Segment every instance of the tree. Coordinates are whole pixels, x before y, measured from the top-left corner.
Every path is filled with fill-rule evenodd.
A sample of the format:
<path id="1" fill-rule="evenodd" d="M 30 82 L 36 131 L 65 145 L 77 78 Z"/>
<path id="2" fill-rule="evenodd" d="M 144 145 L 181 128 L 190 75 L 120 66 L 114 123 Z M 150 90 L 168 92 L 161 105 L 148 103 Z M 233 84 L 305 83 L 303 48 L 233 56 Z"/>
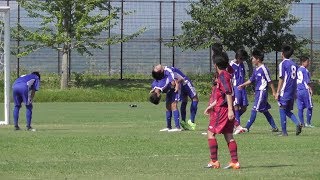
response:
<path id="1" fill-rule="evenodd" d="M 288 43 L 297 49 L 304 45 L 305 40 L 300 40 L 292 33 L 291 29 L 292 25 L 296 24 L 299 20 L 298 18 L 289 13 L 290 4 L 294 2 L 298 2 L 298 0 L 214 0 L 199 0 L 201 1 L 191 3 L 190 8 L 187 12 L 193 20 L 183 22 L 181 35 L 177 36 L 177 43 L 172 45 L 177 45 L 185 49 L 190 48 L 195 50 L 209 47 L 216 42 L 220 42 L 230 50 L 235 51 L 242 47 L 251 50 L 254 48 L 259 48 L 265 52 L 278 51 L 281 49 L 282 44 Z M 251 61 L 246 61 L 251 69 L 250 72 L 252 72 L 252 66 Z"/>
<path id="2" fill-rule="evenodd" d="M 62 52 L 61 75 L 61 89 L 66 88 L 69 74 L 68 68 L 69 52 L 74 49 L 81 54 L 93 55 L 90 50 L 98 48 L 103 50 L 103 46 L 124 42 L 141 34 L 144 30 L 143 28 L 137 32 L 125 37 L 118 35 L 114 35 L 101 41 L 97 36 L 112 28 L 118 23 L 119 13 L 122 13 L 120 8 L 111 7 L 109 0 L 25 0 L 17 0 L 20 6 L 26 10 L 29 17 L 41 19 L 41 23 L 37 29 L 28 29 L 18 25 L 13 31 L 13 37 L 26 42 L 29 44 L 19 47 L 21 52 L 18 56 L 24 56 L 41 48 L 48 47 L 58 50 Z"/>

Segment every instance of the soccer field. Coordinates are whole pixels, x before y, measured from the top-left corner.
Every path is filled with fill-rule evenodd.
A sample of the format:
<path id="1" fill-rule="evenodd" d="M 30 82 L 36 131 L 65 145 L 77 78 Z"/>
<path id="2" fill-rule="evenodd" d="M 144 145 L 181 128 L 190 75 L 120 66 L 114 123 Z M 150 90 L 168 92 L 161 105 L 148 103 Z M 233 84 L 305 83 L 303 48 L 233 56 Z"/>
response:
<path id="1" fill-rule="evenodd" d="M 319 179 L 320 175 L 319 161 L 320 157 L 320 139 L 319 103 L 314 106 L 313 124 L 317 127 L 312 129 L 304 128 L 301 136 L 295 136 L 295 128 L 293 123 L 288 119 L 288 137 L 279 137 L 270 132 L 270 128 L 263 115 L 259 114 L 249 133 L 237 135 L 238 151 L 241 170 L 207 169 L 203 167 L 209 162 L 209 153 L 206 136 L 200 134 L 206 131 L 208 120 L 203 114 L 206 103 L 200 103 L 197 118 L 197 131 L 172 132 L 172 133 L 158 131 L 165 126 L 164 104 L 162 101 L 158 107 L 146 102 L 137 104 L 138 107 L 133 108 L 129 107 L 129 103 L 35 103 L 33 114 L 33 127 L 38 130 L 34 132 L 24 131 L 14 131 L 12 126 L 0 126 L 0 179 L 291 179 Z M 223 166 L 227 164 L 230 158 L 226 143 L 222 135 L 218 135 L 219 148 L 218 153 L 219 159 Z M 272 104 L 273 108 L 271 112 L 280 128 L 277 104 Z M 25 127 L 24 107 L 20 114 L 20 127 Z M 241 124 L 245 124 L 250 114 L 250 107 L 243 117 Z"/>

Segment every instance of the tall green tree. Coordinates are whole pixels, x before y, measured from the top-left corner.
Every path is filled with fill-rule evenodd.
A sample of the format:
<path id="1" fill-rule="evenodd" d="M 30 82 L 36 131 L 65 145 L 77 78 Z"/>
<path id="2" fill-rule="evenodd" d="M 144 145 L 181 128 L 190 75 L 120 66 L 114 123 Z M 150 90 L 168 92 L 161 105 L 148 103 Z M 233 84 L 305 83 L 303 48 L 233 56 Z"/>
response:
<path id="1" fill-rule="evenodd" d="M 177 37 L 177 43 L 175 44 L 185 49 L 190 48 L 194 50 L 208 48 L 215 42 L 220 42 L 229 50 L 235 51 L 241 47 L 251 50 L 254 48 L 259 48 L 265 52 L 278 51 L 281 49 L 282 44 L 287 43 L 297 48 L 299 48 L 306 42 L 292 33 L 291 27 L 299 21 L 299 19 L 291 14 L 290 13 L 290 5 L 294 2 L 298 2 L 298 0 L 202 0 L 191 3 L 190 8 L 187 12 L 192 18 L 190 21 L 183 22 L 182 29 L 182 34 Z M 247 61 L 250 69 L 252 66 L 251 61 Z"/>
<path id="2" fill-rule="evenodd" d="M 137 36 L 145 30 L 143 29 L 139 30 L 139 31 L 128 36 L 113 35 L 109 38 L 107 37 L 103 40 L 99 40 L 99 35 L 106 32 L 117 24 L 119 19 L 120 13 L 122 13 L 120 8 L 114 7 L 111 6 L 109 0 L 35 0 L 17 0 L 20 6 L 27 11 L 29 17 L 36 18 L 41 20 L 39 27 L 32 29 L 23 27 L 20 25 L 13 30 L 13 37 L 29 43 L 25 46 L 19 47 L 21 53 L 17 56 L 24 56 L 39 49 L 46 47 L 50 47 L 60 51 L 62 55 L 61 72 L 61 90 L 67 87 L 69 73 L 68 68 L 69 53 L 73 48 L 82 55 L 93 55 L 90 50 L 98 48 L 102 50 L 104 46 L 126 41 Z"/>

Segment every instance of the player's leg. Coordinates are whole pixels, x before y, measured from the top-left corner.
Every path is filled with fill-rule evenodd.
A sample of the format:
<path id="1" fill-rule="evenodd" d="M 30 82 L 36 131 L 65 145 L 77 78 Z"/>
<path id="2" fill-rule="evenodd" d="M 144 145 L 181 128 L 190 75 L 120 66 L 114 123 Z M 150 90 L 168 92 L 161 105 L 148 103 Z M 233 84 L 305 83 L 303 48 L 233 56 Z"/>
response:
<path id="1" fill-rule="evenodd" d="M 238 161 L 237 146 L 237 144 L 234 138 L 232 133 L 225 133 L 224 136 L 226 141 L 228 145 L 229 153 L 230 151 L 231 160 L 227 166 L 226 165 L 225 169 L 233 168 L 231 169 L 239 169 L 240 167 L 240 165 Z"/>
<path id="2" fill-rule="evenodd" d="M 242 98 L 242 102 L 240 112 L 240 117 L 246 112 L 248 104 L 249 104 L 248 102 L 247 93 L 245 89 L 243 89 L 241 90 Z"/>
<path id="3" fill-rule="evenodd" d="M 297 102 L 298 116 L 300 121 L 303 125 L 305 124 L 304 121 L 304 112 L 303 112 L 305 107 L 304 100 L 303 92 L 298 90 L 297 93 Z"/>
<path id="4" fill-rule="evenodd" d="M 181 116 L 181 120 L 180 124 L 184 130 L 189 130 L 188 123 L 187 125 L 186 118 L 186 109 L 188 101 L 188 97 L 182 92 L 181 91 L 181 95 L 180 97 L 182 102 L 181 103 L 180 110 Z"/>
<path id="5" fill-rule="evenodd" d="M 286 123 L 287 123 L 286 120 L 286 106 L 281 104 L 282 102 L 283 101 L 279 100 L 279 109 L 280 117 L 280 121 L 282 132 L 281 136 L 288 136 L 287 132 Z"/>
<path id="6" fill-rule="evenodd" d="M 18 124 L 19 115 L 20 107 L 21 109 L 21 104 L 23 101 L 21 94 L 21 92 L 20 88 L 16 87 L 13 87 L 13 92 L 14 108 L 13 112 L 14 124 L 15 130 L 20 130 L 20 128 Z"/>
<path id="7" fill-rule="evenodd" d="M 314 127 L 311 122 L 312 116 L 313 105 L 312 98 L 309 92 L 307 92 L 306 95 L 307 96 L 306 101 L 307 112 L 306 117 L 307 115 L 306 120 L 307 124 L 309 128 L 313 128 Z"/>
<path id="8" fill-rule="evenodd" d="M 31 96 L 31 91 L 28 91 L 28 89 L 25 89 L 25 90 L 22 97 L 26 107 L 26 126 L 27 130 L 35 131 L 36 130 L 31 127 L 32 115 L 32 110 L 33 108 Z"/>
<path id="9" fill-rule="evenodd" d="M 288 116 L 292 121 L 293 122 L 294 122 L 296 126 L 296 135 L 299 135 L 302 131 L 302 125 L 301 123 L 291 111 L 293 110 L 294 100 L 294 99 L 287 101 L 286 112 L 285 110 L 286 116 Z"/>
<path id="10" fill-rule="evenodd" d="M 254 104 L 252 108 L 250 118 L 247 123 L 245 127 L 246 128 L 245 131 L 249 131 L 250 128 L 255 121 L 256 119 L 258 109 L 259 110 L 262 99 L 262 92 L 264 91 L 256 91 L 255 93 Z"/>
<path id="11" fill-rule="evenodd" d="M 272 132 L 278 132 L 279 131 L 272 116 L 268 110 L 264 112 L 263 113 L 266 118 L 272 129 Z"/>
<path id="12" fill-rule="evenodd" d="M 167 93 L 167 95 L 169 94 L 171 103 L 171 111 L 172 109 L 175 124 L 175 128 L 173 129 L 168 130 L 168 132 L 174 132 L 181 131 L 180 124 L 180 113 L 178 109 L 178 98 L 179 98 L 177 93 L 172 92 L 172 94 L 169 93 Z"/>
<path id="13" fill-rule="evenodd" d="M 217 141 L 215 137 L 215 133 L 214 133 L 209 130 L 207 132 L 208 141 L 208 145 L 210 153 L 210 159 L 211 159 L 210 161 L 206 167 L 209 168 L 213 168 L 215 169 L 220 168 L 220 164 L 218 160 L 218 145 Z"/>
<path id="14" fill-rule="evenodd" d="M 168 131 L 168 130 L 172 129 L 171 120 L 172 116 L 171 103 L 170 101 L 169 103 L 166 99 L 166 128 L 160 130 L 161 132 L 164 131 Z"/>

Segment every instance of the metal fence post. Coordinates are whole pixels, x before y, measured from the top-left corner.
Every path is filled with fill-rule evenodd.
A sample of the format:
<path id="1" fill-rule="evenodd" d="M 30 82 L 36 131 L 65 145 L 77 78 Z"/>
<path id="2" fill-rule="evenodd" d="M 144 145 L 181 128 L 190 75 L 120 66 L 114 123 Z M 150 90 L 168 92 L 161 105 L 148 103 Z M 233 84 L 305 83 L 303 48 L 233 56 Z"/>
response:
<path id="1" fill-rule="evenodd" d="M 120 47 L 121 45 L 120 49 L 121 53 L 120 51 L 120 79 L 123 80 L 123 41 L 122 43 L 123 39 L 123 21 L 124 21 L 123 17 L 124 11 L 124 0 L 121 0 L 121 30 L 120 28 L 121 32 L 121 40 Z"/>
<path id="2" fill-rule="evenodd" d="M 310 64 L 310 74 L 312 75 L 313 72 L 312 69 L 313 53 L 313 42 L 314 44 L 313 35 L 313 9 L 314 5 L 315 4 L 311 3 L 311 15 L 310 22 L 311 20 L 310 25 L 310 40 L 311 38 L 310 45 L 310 61 L 311 59 Z"/>
<path id="3" fill-rule="evenodd" d="M 159 14 L 159 47 L 160 45 L 159 50 L 159 64 L 162 64 L 162 1 L 160 1 L 159 4 L 160 8 L 159 6 L 160 9 L 158 10 L 160 11 Z"/>
<path id="4" fill-rule="evenodd" d="M 172 41 L 174 44 L 175 40 L 175 36 L 174 38 L 175 34 L 175 5 L 176 1 L 171 2 L 173 3 L 173 37 Z M 172 55 L 172 65 L 174 68 L 175 64 L 175 46 L 172 46 L 172 52 L 173 50 Z"/>

